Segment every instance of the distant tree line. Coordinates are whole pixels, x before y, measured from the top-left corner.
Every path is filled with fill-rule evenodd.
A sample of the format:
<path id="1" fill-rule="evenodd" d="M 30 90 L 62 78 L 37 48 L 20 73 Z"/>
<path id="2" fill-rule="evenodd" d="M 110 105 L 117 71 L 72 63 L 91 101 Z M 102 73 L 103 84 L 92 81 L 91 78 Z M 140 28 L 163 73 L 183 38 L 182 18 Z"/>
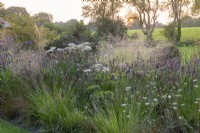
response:
<path id="1" fill-rule="evenodd" d="M 182 27 L 200 27 L 200 17 L 196 18 L 194 18 L 190 16 L 185 16 L 181 19 L 182 21 Z"/>
<path id="2" fill-rule="evenodd" d="M 187 16 L 182 17 L 181 20 L 182 24 L 182 27 L 200 27 L 200 17 L 194 17 L 186 15 Z M 134 21 L 130 26 L 127 27 L 130 29 L 140 29 L 139 20 L 137 19 L 135 20 Z M 155 28 L 163 28 L 165 25 L 157 21 L 155 23 Z"/>
<path id="3" fill-rule="evenodd" d="M 23 43 L 45 45 L 43 44 L 54 45 L 52 44 L 60 45 L 64 44 L 68 42 L 80 43 L 86 41 L 98 42 L 99 39 L 103 37 L 108 37 L 108 35 L 117 36 L 123 37 L 127 33 L 127 29 L 128 29 L 123 20 L 119 15 L 120 10 L 122 9 L 125 2 L 113 0 L 107 1 L 87 1 L 85 5 L 83 5 L 82 10 L 82 16 L 91 20 L 88 25 L 84 24 L 83 21 L 78 21 L 73 19 L 67 22 L 53 22 L 53 15 L 43 12 L 38 13 L 32 16 L 28 13 L 26 9 L 22 7 L 10 7 L 6 9 L 0 1 L 0 14 L 2 19 L 9 22 L 12 28 L 10 32 L 15 39 Z M 191 0 L 166 0 L 162 1 L 156 0 L 152 1 L 148 0 L 131 0 L 125 3 L 136 10 L 132 17 L 135 19 L 134 23 L 128 28 L 136 29 L 140 29 L 146 35 L 146 39 L 149 45 L 153 41 L 152 34 L 154 32 L 154 28 L 159 28 L 164 27 L 166 35 L 170 37 L 173 42 L 179 42 L 181 38 L 181 27 L 194 27 L 200 25 L 199 18 L 194 18 L 190 16 L 185 16 L 185 12 L 184 8 L 188 7 L 189 4 L 192 4 L 191 10 L 187 11 L 194 15 L 199 15 L 200 11 L 199 0 L 189 1 Z M 157 21 L 158 15 L 158 11 L 168 11 L 173 21 L 167 26 L 163 26 L 162 24 Z"/>

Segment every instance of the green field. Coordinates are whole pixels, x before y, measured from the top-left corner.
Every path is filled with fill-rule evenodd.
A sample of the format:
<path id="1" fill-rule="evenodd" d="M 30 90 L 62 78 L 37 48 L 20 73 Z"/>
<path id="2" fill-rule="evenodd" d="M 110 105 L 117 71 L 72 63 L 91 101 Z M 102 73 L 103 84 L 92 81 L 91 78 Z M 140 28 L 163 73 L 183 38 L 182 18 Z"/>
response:
<path id="1" fill-rule="evenodd" d="M 200 48 L 200 47 L 195 46 L 197 47 L 193 47 L 187 46 L 189 47 L 178 47 L 181 54 L 183 64 L 184 63 L 187 61 L 191 60 L 192 57 L 200 57 L 200 50 L 199 52 Z"/>
<path id="2" fill-rule="evenodd" d="M 195 41 L 193 40 L 198 41 L 200 40 L 200 27 L 191 27 L 189 28 L 182 28 L 182 35 L 181 40 L 183 43 L 184 45 L 184 42 Z M 183 47 L 179 47 L 179 51 L 180 51 L 182 57 L 182 61 L 185 62 L 185 60 L 190 60 L 192 56 L 199 56 L 199 51 L 198 53 L 199 46 L 187 46 Z M 162 30 L 164 29 L 158 28 L 160 29 L 155 29 L 153 33 L 153 36 L 154 40 L 159 41 L 167 40 L 166 39 L 162 34 Z M 128 30 L 128 35 L 133 35 L 131 34 L 138 33 L 140 37 L 144 39 L 145 37 L 145 36 L 142 32 L 141 30 Z"/>
<path id="3" fill-rule="evenodd" d="M 2 133 L 29 133 L 29 132 L 25 130 L 12 125 L 9 123 L 3 120 L 0 121 L 1 122 L 0 131 Z"/>
<path id="4" fill-rule="evenodd" d="M 191 27 L 189 28 L 182 28 L 182 34 L 181 41 L 194 40 L 200 40 L 200 27 Z M 155 29 L 154 33 L 153 31 L 153 36 L 154 40 L 158 41 L 162 40 L 166 40 L 166 39 L 162 34 L 162 30 L 164 29 L 162 29 L 158 28 L 160 29 Z M 138 34 L 142 35 L 143 38 L 145 38 L 145 37 L 142 32 L 141 30 L 128 30 L 128 35 L 130 35 L 134 33 L 138 33 Z"/>

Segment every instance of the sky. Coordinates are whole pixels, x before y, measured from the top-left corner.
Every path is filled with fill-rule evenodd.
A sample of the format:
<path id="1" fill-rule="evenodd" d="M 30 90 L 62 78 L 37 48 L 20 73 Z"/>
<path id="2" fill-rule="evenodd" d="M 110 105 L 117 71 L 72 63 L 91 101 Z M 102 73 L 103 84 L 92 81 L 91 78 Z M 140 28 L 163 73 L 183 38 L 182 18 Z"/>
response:
<path id="1" fill-rule="evenodd" d="M 82 12 L 81 7 L 83 6 L 84 2 L 81 0 L 1 0 L 1 1 L 5 6 L 6 8 L 12 6 L 16 6 L 25 7 L 28 12 L 32 15 L 36 13 L 42 12 L 46 12 L 52 14 L 54 19 L 54 21 L 61 21 L 65 22 L 71 19 L 84 20 L 87 24 L 88 20 L 89 19 L 85 19 L 81 16 Z M 159 14 L 158 21 L 162 23 L 166 23 L 168 19 L 168 15 L 165 13 L 163 13 L 159 12 Z M 123 10 L 122 9 L 121 15 L 123 15 L 127 12 L 127 8 Z"/>

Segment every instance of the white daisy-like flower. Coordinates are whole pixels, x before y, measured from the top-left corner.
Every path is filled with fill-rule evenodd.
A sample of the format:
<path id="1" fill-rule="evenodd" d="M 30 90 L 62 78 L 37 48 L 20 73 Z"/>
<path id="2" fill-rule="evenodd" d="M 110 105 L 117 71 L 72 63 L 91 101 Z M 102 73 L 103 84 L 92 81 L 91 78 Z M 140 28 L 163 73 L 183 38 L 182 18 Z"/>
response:
<path id="1" fill-rule="evenodd" d="M 99 64 L 96 64 L 92 67 L 96 69 L 101 69 L 103 66 L 102 65 L 98 63 Z"/>
<path id="2" fill-rule="evenodd" d="M 96 69 L 94 70 L 99 72 L 100 70 L 101 69 Z"/>
<path id="3" fill-rule="evenodd" d="M 147 97 L 143 97 L 143 100 L 147 100 L 148 98 Z"/>
<path id="4" fill-rule="evenodd" d="M 184 90 L 182 89 L 178 89 L 178 92 L 182 92 Z"/>
<path id="5" fill-rule="evenodd" d="M 182 107 L 186 105 L 184 104 L 179 105 Z"/>
<path id="6" fill-rule="evenodd" d="M 106 67 L 103 67 L 102 72 L 110 72 L 110 69 Z"/>
<path id="7" fill-rule="evenodd" d="M 199 86 L 198 85 L 194 85 L 195 88 L 199 88 Z"/>
<path id="8" fill-rule="evenodd" d="M 127 106 L 125 105 L 127 104 L 122 104 L 123 107 Z"/>
<path id="9" fill-rule="evenodd" d="M 158 102 L 158 99 L 156 98 L 153 99 L 154 102 Z"/>
<path id="10" fill-rule="evenodd" d="M 196 82 L 197 80 L 198 79 L 194 79 L 193 82 Z"/>
<path id="11" fill-rule="evenodd" d="M 149 106 L 151 104 L 149 103 L 145 103 L 146 106 Z"/>
<path id="12" fill-rule="evenodd" d="M 199 104 L 199 102 L 195 101 L 194 104 Z"/>
<path id="13" fill-rule="evenodd" d="M 132 88 L 129 86 L 124 89 L 127 91 L 128 91 Z"/>
<path id="14" fill-rule="evenodd" d="M 178 97 L 182 97 L 182 95 L 178 95 L 180 94 L 174 96 Z"/>
<path id="15" fill-rule="evenodd" d="M 177 110 L 177 107 L 173 107 L 174 110 Z"/>
<path id="16" fill-rule="evenodd" d="M 168 95 L 168 99 L 171 99 L 173 97 L 170 95 Z"/>
<path id="17" fill-rule="evenodd" d="M 91 69 L 86 69 L 82 72 L 87 73 L 91 72 Z"/>

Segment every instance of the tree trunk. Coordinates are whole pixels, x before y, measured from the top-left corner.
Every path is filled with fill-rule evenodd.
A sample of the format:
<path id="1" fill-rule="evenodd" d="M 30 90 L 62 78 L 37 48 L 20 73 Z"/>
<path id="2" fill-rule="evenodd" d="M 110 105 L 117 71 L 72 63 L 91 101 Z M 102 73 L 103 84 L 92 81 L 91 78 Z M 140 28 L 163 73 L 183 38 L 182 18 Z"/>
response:
<path id="1" fill-rule="evenodd" d="M 147 31 L 146 38 L 147 36 L 146 40 L 147 38 L 147 42 L 149 46 L 154 44 L 153 43 L 152 31 Z"/>
<path id="2" fill-rule="evenodd" d="M 178 19 L 177 28 L 177 33 L 176 40 L 178 43 L 181 39 L 181 19 Z"/>
<path id="3" fill-rule="evenodd" d="M 172 36 L 173 36 L 172 40 L 175 44 L 176 40 L 176 19 L 174 19 L 173 24 L 173 31 Z"/>

